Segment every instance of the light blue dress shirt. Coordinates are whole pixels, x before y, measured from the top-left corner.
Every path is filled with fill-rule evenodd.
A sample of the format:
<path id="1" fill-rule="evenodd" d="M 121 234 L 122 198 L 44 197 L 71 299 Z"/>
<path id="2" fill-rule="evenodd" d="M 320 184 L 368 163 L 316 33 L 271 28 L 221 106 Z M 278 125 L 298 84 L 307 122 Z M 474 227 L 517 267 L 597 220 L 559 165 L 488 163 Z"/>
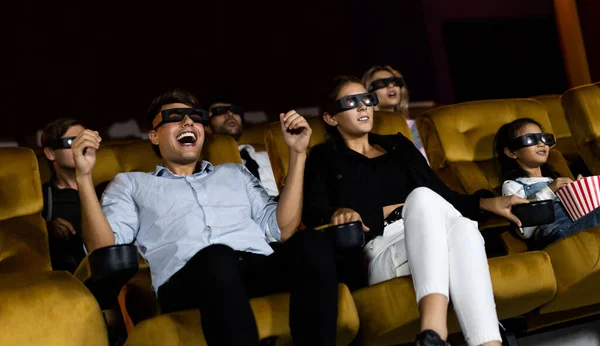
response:
<path id="1" fill-rule="evenodd" d="M 224 244 L 236 250 L 268 255 L 274 252 L 268 243 L 274 241 L 280 241 L 280 232 L 276 217 L 277 203 L 270 198 L 259 181 L 242 165 L 231 163 L 215 166 L 203 160 L 197 173 L 187 176 L 179 176 L 162 166 L 157 166 L 155 173 L 130 172 L 118 174 L 103 194 L 102 209 L 112 229 L 117 245 L 135 242 L 149 265 L 155 291 L 190 260 L 198 251 L 212 244 Z"/>

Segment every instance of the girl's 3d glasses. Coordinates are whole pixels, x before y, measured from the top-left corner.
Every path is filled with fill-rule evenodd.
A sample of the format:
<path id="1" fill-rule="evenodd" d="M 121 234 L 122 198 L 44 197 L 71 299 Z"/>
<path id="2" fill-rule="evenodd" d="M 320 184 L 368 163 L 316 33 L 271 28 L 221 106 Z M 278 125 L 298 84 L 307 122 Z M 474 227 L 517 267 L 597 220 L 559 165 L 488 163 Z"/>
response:
<path id="1" fill-rule="evenodd" d="M 232 114 L 236 114 L 243 118 L 243 108 L 237 105 L 231 105 L 229 106 L 217 106 L 212 108 L 210 112 L 212 117 L 213 116 L 217 116 L 219 115 L 226 114 L 229 110 Z"/>
<path id="2" fill-rule="evenodd" d="M 358 94 L 346 96 L 339 99 L 329 105 L 329 110 L 332 115 L 339 113 L 343 111 L 356 108 L 362 103 L 366 106 L 376 106 L 379 102 L 376 94 L 372 93 L 361 93 L 363 94 Z"/>
<path id="3" fill-rule="evenodd" d="M 155 130 L 162 125 L 166 123 L 177 122 L 181 122 L 187 115 L 194 123 L 199 123 L 205 125 L 209 123 L 208 111 L 200 108 L 172 108 L 172 109 L 161 110 L 162 119 L 161 122 L 154 127 L 154 131 Z"/>
<path id="4" fill-rule="evenodd" d="M 556 142 L 553 134 L 546 133 L 532 133 L 526 134 L 518 137 L 510 141 L 507 147 L 512 151 L 520 149 L 526 147 L 538 145 L 540 141 L 545 144 L 549 146 L 553 146 Z"/>
<path id="5" fill-rule="evenodd" d="M 402 78 L 393 76 L 395 77 L 384 78 L 375 80 L 369 85 L 368 92 L 372 92 L 379 89 L 386 88 L 390 85 L 393 86 L 403 87 L 404 86 L 404 82 Z"/>

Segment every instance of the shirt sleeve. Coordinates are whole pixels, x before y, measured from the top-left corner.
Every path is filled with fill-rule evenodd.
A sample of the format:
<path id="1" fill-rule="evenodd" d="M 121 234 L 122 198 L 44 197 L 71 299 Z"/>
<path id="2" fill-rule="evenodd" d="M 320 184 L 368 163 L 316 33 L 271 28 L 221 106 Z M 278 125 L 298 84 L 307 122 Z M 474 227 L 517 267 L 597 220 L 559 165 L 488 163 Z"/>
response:
<path id="1" fill-rule="evenodd" d="M 277 203 L 274 199 L 270 197 L 260 181 L 250 173 L 250 172 L 244 165 L 236 165 L 240 171 L 245 183 L 247 193 L 251 207 L 251 217 L 265 233 L 266 238 L 270 242 L 281 242 L 281 233 L 278 224 L 276 214 Z"/>
<path id="2" fill-rule="evenodd" d="M 521 184 L 515 181 L 511 180 L 507 180 L 503 183 L 502 188 L 502 192 L 503 196 L 507 196 L 516 195 L 522 198 L 527 198 L 524 190 L 524 186 Z"/>
<path id="3" fill-rule="evenodd" d="M 133 199 L 133 183 L 125 172 L 117 175 L 108 186 L 103 195 L 101 203 L 102 209 L 111 227 L 115 240 L 115 245 L 132 243 L 139 229 L 139 216 L 136 205 Z"/>

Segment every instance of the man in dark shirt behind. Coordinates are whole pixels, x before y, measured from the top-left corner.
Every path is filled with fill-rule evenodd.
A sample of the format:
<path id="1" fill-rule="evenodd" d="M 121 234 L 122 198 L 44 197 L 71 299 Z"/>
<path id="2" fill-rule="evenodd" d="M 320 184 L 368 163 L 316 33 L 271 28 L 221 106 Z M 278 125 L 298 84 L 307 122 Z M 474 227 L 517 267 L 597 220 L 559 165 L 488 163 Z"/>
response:
<path id="1" fill-rule="evenodd" d="M 85 130 L 81 123 L 72 119 L 58 119 L 47 125 L 43 131 L 41 139 L 45 157 L 48 161 L 52 175 L 50 179 L 42 185 L 42 192 L 44 200 L 44 207 L 42 215 L 47 223 L 50 255 L 53 270 L 66 270 L 73 273 L 85 255 L 80 233 L 81 225 L 81 213 L 79 195 L 75 175 L 75 166 L 70 146 L 73 139 Z"/>

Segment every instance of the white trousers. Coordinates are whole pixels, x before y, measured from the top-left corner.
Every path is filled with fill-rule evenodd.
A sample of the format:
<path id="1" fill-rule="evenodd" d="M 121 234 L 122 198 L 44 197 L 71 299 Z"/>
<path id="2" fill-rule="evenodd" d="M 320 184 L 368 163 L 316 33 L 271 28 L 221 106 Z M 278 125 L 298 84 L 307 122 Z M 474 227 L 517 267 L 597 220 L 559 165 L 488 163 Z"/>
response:
<path id="1" fill-rule="evenodd" d="M 489 269 L 484 247 L 484 242 L 476 222 L 464 217 L 448 202 L 430 189 L 421 187 L 410 193 L 406 200 L 403 210 L 403 219 L 387 226 L 383 235 L 370 241 L 364 249 L 368 265 L 369 284 L 371 285 L 397 277 L 411 275 L 418 303 L 424 296 L 435 293 L 444 295 L 451 300 L 466 340 L 469 345 L 478 345 L 491 341 L 501 341 L 498 319 L 496 312 Z"/>

